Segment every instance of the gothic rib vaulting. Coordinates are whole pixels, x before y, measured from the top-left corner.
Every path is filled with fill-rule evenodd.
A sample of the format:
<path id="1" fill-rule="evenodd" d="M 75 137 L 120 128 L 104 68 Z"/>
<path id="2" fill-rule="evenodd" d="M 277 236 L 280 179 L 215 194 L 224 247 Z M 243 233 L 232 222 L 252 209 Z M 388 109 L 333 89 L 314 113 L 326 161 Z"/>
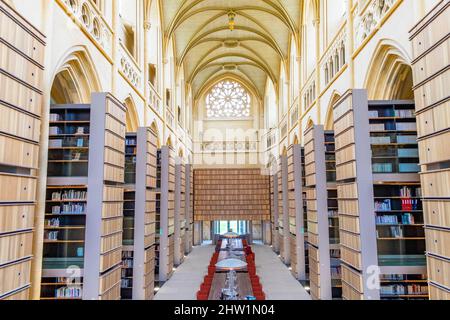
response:
<path id="1" fill-rule="evenodd" d="M 224 74 L 232 74 L 252 85 L 257 90 L 258 96 L 263 98 L 267 79 L 271 80 L 275 85 L 279 81 L 280 67 L 286 60 L 289 54 L 291 38 L 297 36 L 300 23 L 301 1 L 267 1 L 263 0 L 249 1 L 234 1 L 206 0 L 204 1 L 163 1 L 162 6 L 164 25 L 168 38 L 174 37 L 175 58 L 178 66 L 184 65 L 185 79 L 192 84 L 193 94 L 195 98 L 205 85 Z"/>
<path id="2" fill-rule="evenodd" d="M 449 73 L 450 0 L 0 0 L 0 300 L 193 300 L 246 299 L 269 300 L 450 300 L 450 218 L 450 152 L 443 147 L 450 137 Z"/>

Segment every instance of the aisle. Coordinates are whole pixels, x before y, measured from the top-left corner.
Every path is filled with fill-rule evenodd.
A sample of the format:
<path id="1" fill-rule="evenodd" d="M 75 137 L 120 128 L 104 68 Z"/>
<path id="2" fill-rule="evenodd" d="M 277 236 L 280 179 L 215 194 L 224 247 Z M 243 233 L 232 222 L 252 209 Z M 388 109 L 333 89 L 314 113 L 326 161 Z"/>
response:
<path id="1" fill-rule="evenodd" d="M 171 279 L 159 290 L 155 297 L 155 300 L 196 300 L 196 294 L 207 272 L 207 267 L 214 252 L 215 247 L 211 245 L 205 245 L 203 246 L 194 247 L 193 252 L 188 256 L 183 264 L 177 268 Z"/>
<path id="2" fill-rule="evenodd" d="M 252 248 L 255 254 L 257 273 L 261 279 L 261 283 L 266 294 L 266 300 L 311 300 L 310 296 L 301 284 L 294 278 L 289 270 L 272 250 L 269 246 L 258 245 L 254 244 Z"/>

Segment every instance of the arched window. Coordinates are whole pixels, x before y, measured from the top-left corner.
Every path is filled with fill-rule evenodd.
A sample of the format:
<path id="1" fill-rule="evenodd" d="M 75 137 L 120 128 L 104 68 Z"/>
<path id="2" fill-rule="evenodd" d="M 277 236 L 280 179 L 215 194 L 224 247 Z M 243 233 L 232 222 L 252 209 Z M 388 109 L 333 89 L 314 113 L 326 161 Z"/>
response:
<path id="1" fill-rule="evenodd" d="M 328 64 L 325 64 L 324 75 L 325 73 L 325 84 L 328 84 L 329 82 L 329 73 Z"/>
<path id="2" fill-rule="evenodd" d="M 342 66 L 345 65 L 346 61 L 345 52 L 345 46 L 343 42 L 341 45 L 340 52 L 341 56 L 341 60 Z"/>
<path id="3" fill-rule="evenodd" d="M 339 56 L 338 51 L 336 51 L 335 54 L 335 71 L 336 75 L 338 73 L 340 69 Z"/>
<path id="4" fill-rule="evenodd" d="M 225 80 L 214 86 L 206 97 L 206 102 L 207 118 L 215 119 L 224 118 L 242 118 L 249 117 L 251 112 L 251 98 L 248 92 L 237 82 L 229 80 Z"/>

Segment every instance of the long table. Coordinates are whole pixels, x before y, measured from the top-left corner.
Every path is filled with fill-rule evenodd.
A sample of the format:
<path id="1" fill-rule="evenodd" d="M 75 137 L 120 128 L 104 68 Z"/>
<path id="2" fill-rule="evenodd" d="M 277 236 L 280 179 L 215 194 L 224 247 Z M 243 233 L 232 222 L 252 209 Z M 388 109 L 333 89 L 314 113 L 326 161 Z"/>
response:
<path id="1" fill-rule="evenodd" d="M 222 241 L 221 250 L 227 250 L 227 248 L 226 247 L 229 242 L 232 242 L 234 245 L 234 249 L 239 250 L 243 250 L 244 248 L 243 244 L 242 239 L 238 238 L 234 239 L 223 239 Z"/>
<path id="2" fill-rule="evenodd" d="M 249 274 L 245 272 L 237 272 L 237 282 L 239 297 L 241 299 L 245 299 L 246 296 L 252 296 L 253 292 Z M 226 278 L 227 273 L 216 273 L 213 280 L 211 290 L 209 295 L 208 300 L 220 300 L 221 292 L 225 286 Z"/>

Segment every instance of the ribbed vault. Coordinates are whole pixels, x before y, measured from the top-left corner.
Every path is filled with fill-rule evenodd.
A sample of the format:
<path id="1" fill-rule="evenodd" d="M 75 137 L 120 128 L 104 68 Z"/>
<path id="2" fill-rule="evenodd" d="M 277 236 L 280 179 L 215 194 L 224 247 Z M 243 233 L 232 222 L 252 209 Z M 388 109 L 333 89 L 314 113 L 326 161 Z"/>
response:
<path id="1" fill-rule="evenodd" d="M 277 85 L 281 64 L 285 63 L 289 53 L 290 39 L 299 32 L 301 0 L 160 0 L 164 28 L 167 41 L 173 41 L 175 49 L 175 60 L 178 68 L 184 67 L 185 78 L 192 87 L 194 96 L 198 94 L 209 80 L 213 77 L 231 73 L 252 83 L 262 97 L 268 77 Z M 235 26 L 232 32 L 229 27 L 229 15 L 231 11 L 235 16 Z"/>

